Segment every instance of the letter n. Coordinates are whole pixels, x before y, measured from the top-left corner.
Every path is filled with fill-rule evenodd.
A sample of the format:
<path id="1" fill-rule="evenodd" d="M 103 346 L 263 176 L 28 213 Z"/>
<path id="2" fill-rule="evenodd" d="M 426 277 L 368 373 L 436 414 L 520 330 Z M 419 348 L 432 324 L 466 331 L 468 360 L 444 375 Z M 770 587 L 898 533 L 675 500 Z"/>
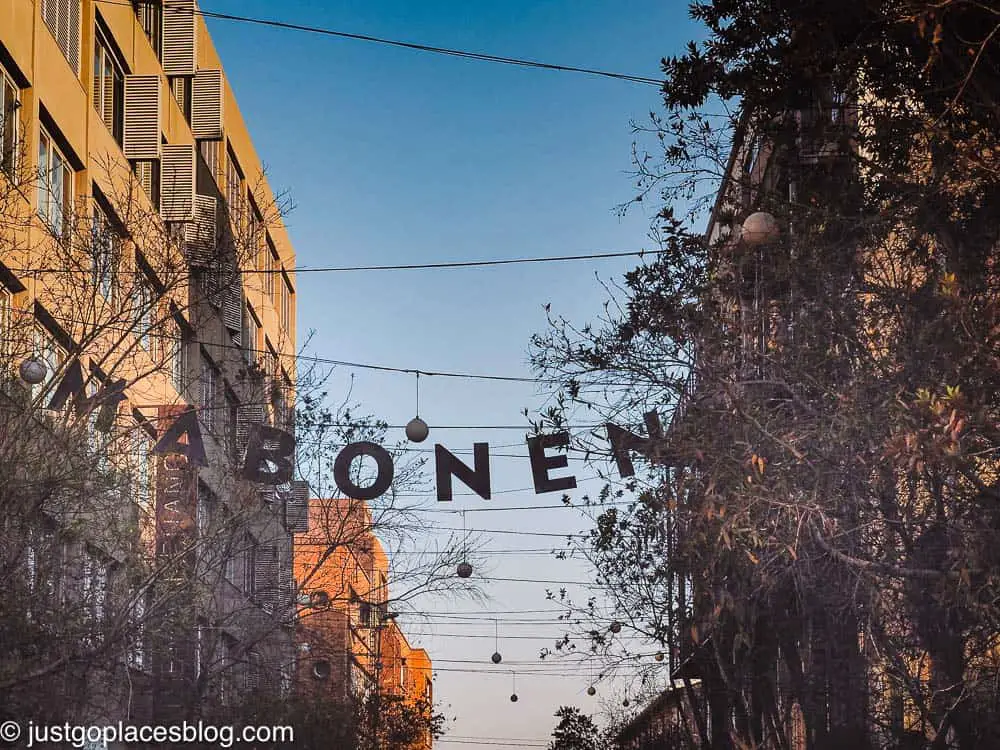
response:
<path id="1" fill-rule="evenodd" d="M 606 423 L 607 436 L 612 446 L 612 450 L 618 469 L 619 473 L 622 478 L 634 476 L 635 472 L 629 451 L 636 451 L 650 460 L 654 460 L 663 440 L 663 432 L 657 411 L 651 411 L 643 415 L 649 437 L 643 438 L 612 423 Z"/>
<path id="2" fill-rule="evenodd" d="M 453 500 L 452 476 L 456 477 L 482 498 L 488 501 L 491 497 L 488 443 L 474 443 L 473 448 L 475 469 L 471 469 L 440 444 L 435 444 L 435 470 L 438 501 L 446 502 Z"/>

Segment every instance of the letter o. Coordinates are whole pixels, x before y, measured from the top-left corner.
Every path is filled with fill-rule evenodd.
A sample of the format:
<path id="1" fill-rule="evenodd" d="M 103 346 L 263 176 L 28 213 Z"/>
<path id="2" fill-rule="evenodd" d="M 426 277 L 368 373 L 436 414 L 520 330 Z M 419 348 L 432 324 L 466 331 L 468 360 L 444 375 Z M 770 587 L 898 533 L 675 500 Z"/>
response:
<path id="1" fill-rule="evenodd" d="M 391 485 L 394 475 L 394 468 L 391 456 L 381 445 L 368 441 L 347 444 L 338 455 L 334 464 L 334 479 L 337 486 L 347 497 L 359 500 L 371 500 L 378 497 L 388 490 Z M 356 485 L 349 477 L 349 469 L 354 459 L 364 455 L 368 455 L 375 459 L 377 467 L 377 475 L 374 482 L 370 486 L 363 488 Z"/>

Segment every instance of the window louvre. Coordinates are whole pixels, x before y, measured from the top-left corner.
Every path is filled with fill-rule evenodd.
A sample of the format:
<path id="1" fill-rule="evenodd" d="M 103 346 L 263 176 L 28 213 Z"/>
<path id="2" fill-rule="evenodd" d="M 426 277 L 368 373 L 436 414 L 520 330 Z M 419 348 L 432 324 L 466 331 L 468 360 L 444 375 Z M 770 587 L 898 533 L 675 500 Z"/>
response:
<path id="1" fill-rule="evenodd" d="M 123 150 L 128 159 L 144 160 L 160 158 L 161 138 L 161 123 L 160 78 L 156 75 L 127 75 L 124 82 L 124 129 Z"/>
<path id="2" fill-rule="evenodd" d="M 219 140 L 223 138 L 223 112 L 224 92 L 222 70 L 199 70 L 193 80 L 192 109 L 191 124 L 193 133 L 196 139 Z"/>
<path id="3" fill-rule="evenodd" d="M 258 548 L 255 561 L 254 580 L 254 591 L 258 603 L 266 612 L 274 612 L 279 600 L 279 557 L 277 545 L 271 544 L 263 544 Z"/>
<path id="4" fill-rule="evenodd" d="M 69 0 L 66 4 L 68 10 L 67 19 L 66 44 L 64 51 L 70 64 L 74 71 L 79 74 L 80 68 L 81 6 L 80 0 Z"/>
<path id="5" fill-rule="evenodd" d="M 163 219 L 167 221 L 188 221 L 194 218 L 195 186 L 195 144 L 166 144 L 162 146 L 160 208 Z"/>
<path id="6" fill-rule="evenodd" d="M 80 54 L 80 48 L 81 0 L 42 0 L 42 17 L 74 71 L 79 74 Z"/>
<path id="7" fill-rule="evenodd" d="M 205 267 L 209 266 L 215 253 L 217 226 L 217 199 L 213 196 L 196 195 L 194 206 L 194 221 L 185 226 L 185 235 L 187 255 L 187 260 L 192 266 Z"/>
<path id="8" fill-rule="evenodd" d="M 225 277 L 228 282 L 222 293 L 222 311 L 223 323 L 233 336 L 234 342 L 240 345 L 241 341 L 240 337 L 243 327 L 243 314 L 244 306 L 243 301 L 242 284 L 237 274 L 232 273 L 233 269 L 233 264 L 228 262 L 223 264 Z"/>
<path id="9" fill-rule="evenodd" d="M 196 71 L 196 0 L 165 0 L 163 9 L 162 28 L 162 66 L 167 76 L 193 76 Z"/>
<path id="10" fill-rule="evenodd" d="M 285 495 L 285 528 L 291 533 L 306 533 L 309 528 L 308 508 L 309 500 L 309 486 L 307 481 L 294 479 L 291 483 L 291 491 Z"/>
<path id="11" fill-rule="evenodd" d="M 258 404 L 241 404 L 236 407 L 236 456 L 239 462 L 243 460 L 252 426 L 256 424 L 263 424 L 265 420 L 264 405 Z"/>

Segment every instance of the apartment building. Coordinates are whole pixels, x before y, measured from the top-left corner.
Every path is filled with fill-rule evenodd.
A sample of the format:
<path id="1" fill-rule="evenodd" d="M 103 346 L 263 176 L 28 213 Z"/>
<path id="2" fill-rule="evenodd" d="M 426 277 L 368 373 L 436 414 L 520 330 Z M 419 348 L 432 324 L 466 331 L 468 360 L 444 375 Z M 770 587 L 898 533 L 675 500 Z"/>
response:
<path id="1" fill-rule="evenodd" d="M 433 706 L 432 663 L 426 650 L 411 647 L 398 621 L 399 613 L 393 610 L 388 583 L 390 571 L 388 558 L 378 538 L 372 532 L 372 516 L 365 502 L 343 498 L 313 499 L 309 503 L 308 531 L 295 535 L 295 577 L 300 596 L 297 679 L 299 693 L 328 699 L 331 703 L 361 707 L 382 701 L 401 702 L 417 710 Z M 429 724 L 426 733 L 414 748 L 430 748 L 432 741 Z"/>
<path id="2" fill-rule="evenodd" d="M 918 520 L 931 495 L 913 476 L 884 460 L 889 451 L 861 448 L 851 432 L 863 409 L 838 418 L 847 431 L 797 443 L 787 454 L 807 455 L 809 468 L 822 464 L 826 474 L 771 468 L 791 443 L 776 447 L 767 434 L 804 434 L 838 422 L 825 411 L 841 383 L 852 383 L 841 393 L 906 392 L 892 374 L 902 371 L 890 347 L 909 345 L 891 335 L 926 315 L 911 296 L 930 274 L 900 247 L 908 231 L 906 216 L 873 218 L 860 212 L 864 174 L 853 154 L 855 134 L 865 126 L 858 103 L 821 88 L 810 107 L 790 112 L 756 132 L 748 117 L 739 129 L 706 235 L 715 274 L 712 335 L 701 341 L 694 373 L 670 431 L 670 438 L 681 443 L 689 422 L 711 416 L 722 441 L 744 429 L 745 442 L 726 456 L 737 469 L 728 476 L 716 466 L 671 466 L 672 477 L 696 478 L 675 501 L 689 512 L 674 530 L 674 544 L 712 524 L 700 524 L 694 514 L 721 512 L 703 501 L 704 486 L 694 489 L 700 471 L 730 485 L 714 493 L 726 514 L 747 513 L 744 503 L 758 491 L 775 507 L 782 503 L 794 513 L 826 518 L 829 528 L 790 538 L 783 524 L 768 517 L 767 544 L 791 541 L 784 553 L 768 558 L 782 573 L 764 575 L 764 544 L 717 576 L 677 582 L 681 616 L 675 627 L 683 661 L 670 677 L 701 681 L 705 701 L 700 711 L 708 739 L 721 747 L 749 741 L 760 747 L 955 747 L 957 730 L 929 720 L 934 702 L 950 689 L 932 677 L 949 661 L 926 647 L 947 640 L 954 663 L 950 685 L 977 684 L 995 667 L 995 630 L 977 642 L 942 616 L 929 629 L 908 597 L 933 599 L 922 586 L 900 585 L 899 578 L 859 575 L 869 559 L 902 561 L 922 544 L 938 551 L 944 544 Z M 988 716 L 996 694 L 985 691 L 965 708 Z M 891 300 L 892 314 L 875 319 L 871 299 L 880 296 L 881 305 Z M 781 489 L 769 498 L 768 480 L 783 471 Z M 837 451 L 852 457 L 850 465 L 836 464 Z M 873 430 L 863 441 L 877 446 L 880 434 Z M 921 364 L 907 384 L 924 378 Z M 717 458 L 727 448 L 704 447 Z M 921 303 L 934 311 L 933 292 Z M 865 222 L 885 222 L 866 233 Z M 767 468 L 757 452 L 769 454 Z M 959 487 L 951 477 L 940 484 Z"/>
<path id="3" fill-rule="evenodd" d="M 703 703 L 700 693 L 700 681 L 696 679 L 685 680 L 677 679 L 665 690 L 652 700 L 637 714 L 626 722 L 617 733 L 617 746 L 623 750 L 651 750 L 665 748 L 681 748 L 701 745 L 704 727 L 699 727 L 692 704 L 701 708 Z"/>
<path id="4" fill-rule="evenodd" d="M 101 671 L 101 691 L 85 680 L 65 694 L 100 693 L 102 697 L 80 708 L 53 706 L 87 719 L 163 720 L 224 713 L 255 691 L 279 695 L 290 691 L 294 658 L 292 534 L 305 528 L 306 491 L 300 481 L 277 488 L 246 481 L 238 471 L 255 423 L 291 430 L 295 391 L 295 255 L 244 120 L 194 0 L 119 2 L 108 0 L 5 0 L 0 6 L 0 318 L 6 428 L 17 423 L 45 436 L 29 442 L 47 472 L 53 441 L 79 440 L 83 474 L 41 503 L 25 506 L 6 570 L 21 570 L 26 596 L 37 602 L 42 592 L 56 605 L 84 602 L 101 637 L 83 654 L 53 653 L 53 663 L 76 662 L 82 675 Z M 186 453 L 153 451 L 158 441 L 192 409 L 206 454 L 198 457 L 190 429 L 180 437 Z M 54 398 L 75 373 L 96 400 L 87 406 L 73 392 Z M 121 380 L 122 398 L 101 401 L 101 397 Z M 32 667 L 7 653 L 4 666 Z"/>

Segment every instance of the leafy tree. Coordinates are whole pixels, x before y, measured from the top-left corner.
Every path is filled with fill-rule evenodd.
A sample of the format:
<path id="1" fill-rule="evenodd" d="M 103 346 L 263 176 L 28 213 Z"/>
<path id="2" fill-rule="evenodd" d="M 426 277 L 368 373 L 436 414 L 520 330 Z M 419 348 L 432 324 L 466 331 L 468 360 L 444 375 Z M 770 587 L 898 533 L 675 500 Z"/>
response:
<path id="1" fill-rule="evenodd" d="M 603 746 L 601 732 L 590 716 L 583 714 L 578 708 L 569 706 L 561 706 L 554 715 L 560 720 L 552 733 L 553 738 L 549 745 L 547 750 L 602 750 Z"/>

